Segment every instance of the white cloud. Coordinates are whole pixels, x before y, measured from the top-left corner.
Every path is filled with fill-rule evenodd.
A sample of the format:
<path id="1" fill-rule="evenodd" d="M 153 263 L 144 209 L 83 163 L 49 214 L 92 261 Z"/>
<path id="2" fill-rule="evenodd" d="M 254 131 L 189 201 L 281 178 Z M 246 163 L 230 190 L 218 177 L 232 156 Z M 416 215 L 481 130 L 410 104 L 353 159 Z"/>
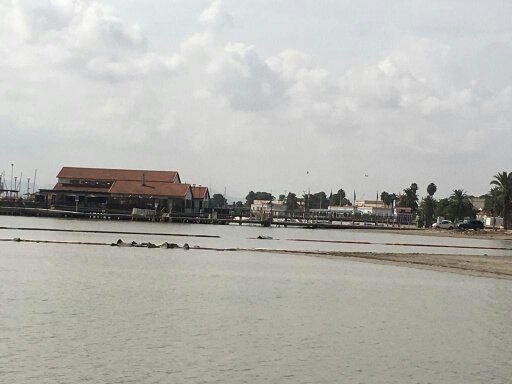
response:
<path id="1" fill-rule="evenodd" d="M 203 66 L 211 60 L 216 55 L 217 49 L 215 45 L 216 44 L 214 36 L 208 32 L 202 32 L 191 35 L 185 38 L 180 45 L 180 56 L 188 65 L 197 66 Z"/>
<path id="2" fill-rule="evenodd" d="M 91 60 L 87 64 L 87 70 L 93 75 L 107 78 L 108 79 L 124 79 L 132 77 L 144 76 L 156 74 L 160 73 L 173 72 L 180 68 L 182 64 L 181 58 L 177 55 L 167 58 L 151 53 L 146 53 L 133 58 L 126 58 L 119 61 L 115 61 L 105 57 L 97 57 Z"/>
<path id="3" fill-rule="evenodd" d="M 236 108 L 247 110 L 253 110 L 272 109 L 275 105 L 281 101 L 282 93 L 282 86 L 278 78 L 267 64 L 260 58 L 253 46 L 247 46 L 241 43 L 228 43 L 223 50 L 213 61 L 209 67 L 208 73 L 213 79 L 216 92 L 226 98 L 230 105 Z"/>
<path id="4" fill-rule="evenodd" d="M 234 26 L 234 21 L 233 16 L 227 11 L 225 6 L 222 1 L 214 1 L 211 5 L 203 10 L 199 18 L 199 20 L 203 26 L 215 29 L 219 29 Z"/>
<path id="5" fill-rule="evenodd" d="M 124 22 L 116 16 L 112 8 L 99 3 L 77 0 L 45 0 L 43 1 L 15 1 L 3 18 L 5 22 L 0 32 L 0 50 L 4 52 L 4 64 L 14 68 L 23 67 L 38 67 L 47 66 L 52 69 L 55 65 L 75 69 L 77 73 L 117 77 L 130 77 L 150 74 L 154 72 L 173 71 L 179 66 L 179 59 L 175 56 L 167 57 L 148 51 L 146 39 L 138 25 Z"/>
<path id="6" fill-rule="evenodd" d="M 22 142 L 22 137 L 34 137 L 33 149 L 43 138 L 51 143 L 53 156 L 44 159 L 47 168 L 63 166 L 62 162 L 85 165 L 177 168 L 194 181 L 206 184 L 211 176 L 228 185 L 233 182 L 224 170 L 236 171 L 240 189 L 261 188 L 255 182 L 283 184 L 284 188 L 298 192 L 304 174 L 296 169 L 310 167 L 320 183 L 332 176 L 331 164 L 345 164 L 343 177 L 348 181 L 361 168 L 375 168 L 373 173 L 395 171 L 408 180 L 420 169 L 453 169 L 461 154 L 476 153 L 482 158 L 486 148 L 491 148 L 496 159 L 512 139 L 510 125 L 512 118 L 512 85 L 505 80 L 500 88 L 493 88 L 457 60 L 457 44 L 395 28 L 383 35 L 380 49 L 342 64 L 298 40 L 293 48 L 281 44 L 279 37 L 291 26 L 279 25 L 283 29 L 264 31 L 276 36 L 270 49 L 253 44 L 243 23 L 237 23 L 237 30 L 222 29 L 235 23 L 224 4 L 215 1 L 201 13 L 199 30 L 190 30 L 171 46 L 154 43 L 138 24 L 121 17 L 116 10 L 98 2 L 51 0 L 45 1 L 16 1 L 0 10 L 0 130 L 8 125 L 17 128 L 7 130 L 14 143 Z M 151 154 L 140 160 L 124 149 L 133 147 Z M 279 170 L 284 155 L 293 169 Z M 304 153 L 314 153 L 314 159 L 305 160 Z M 5 156 L 15 156 L 18 152 L 8 149 Z M 213 176 L 211 163 L 219 170 Z M 262 167 L 272 171 L 260 175 Z M 97 160 L 91 164 L 91 152 Z M 303 20 L 294 19 L 304 28 Z"/>

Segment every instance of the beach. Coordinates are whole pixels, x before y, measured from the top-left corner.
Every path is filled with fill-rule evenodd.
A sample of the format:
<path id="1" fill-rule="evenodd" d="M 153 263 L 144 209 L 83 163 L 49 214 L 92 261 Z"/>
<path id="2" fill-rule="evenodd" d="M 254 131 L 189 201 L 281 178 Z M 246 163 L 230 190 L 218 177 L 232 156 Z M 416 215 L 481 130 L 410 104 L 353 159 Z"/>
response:
<path id="1" fill-rule="evenodd" d="M 388 253 L 366 252 L 306 252 L 310 255 L 332 259 L 341 258 L 348 258 L 356 261 L 394 265 L 415 268 L 483 277 L 488 277 L 504 279 L 512 279 L 512 258 L 506 256 L 474 255 L 437 254 L 421 253 Z M 407 235 L 456 238 L 468 238 L 507 241 L 509 249 L 512 249 L 512 231 L 497 230 L 471 231 L 441 230 L 428 230 L 424 229 L 410 230 L 390 230 L 401 235 Z M 384 232 L 389 233 L 390 229 Z"/>
<path id="2" fill-rule="evenodd" d="M 403 235 L 410 235 L 431 236 L 440 237 L 463 238 L 485 239 L 492 240 L 508 240 L 512 242 L 512 230 L 506 231 L 502 229 L 487 229 L 478 231 L 468 230 L 467 231 L 453 230 L 420 229 L 406 229 L 402 230 L 397 228 L 396 230 L 390 229 L 382 230 L 389 233 L 391 231 Z"/>

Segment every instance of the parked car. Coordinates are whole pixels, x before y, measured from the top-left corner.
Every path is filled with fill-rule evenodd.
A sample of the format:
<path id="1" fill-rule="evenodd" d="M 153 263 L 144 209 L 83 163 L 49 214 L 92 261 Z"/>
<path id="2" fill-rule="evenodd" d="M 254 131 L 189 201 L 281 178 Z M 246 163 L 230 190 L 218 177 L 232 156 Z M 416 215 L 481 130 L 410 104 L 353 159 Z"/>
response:
<path id="1" fill-rule="evenodd" d="M 452 221 L 448 220 L 442 220 L 441 222 L 437 222 L 432 225 L 432 228 L 435 229 L 447 229 L 452 230 L 454 227 L 454 225 Z"/>
<path id="2" fill-rule="evenodd" d="M 461 230 L 467 230 L 472 229 L 476 231 L 482 229 L 484 229 L 484 225 L 482 221 L 478 220 L 464 220 L 464 221 L 458 224 L 457 223 L 457 228 Z"/>

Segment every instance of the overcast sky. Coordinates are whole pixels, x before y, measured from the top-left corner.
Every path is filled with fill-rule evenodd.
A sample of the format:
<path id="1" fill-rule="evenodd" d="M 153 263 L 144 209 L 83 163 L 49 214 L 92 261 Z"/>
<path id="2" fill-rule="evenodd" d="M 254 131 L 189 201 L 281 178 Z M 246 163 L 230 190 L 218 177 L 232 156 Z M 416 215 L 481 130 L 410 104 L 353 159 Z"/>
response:
<path id="1" fill-rule="evenodd" d="M 447 196 L 458 187 L 476 196 L 487 192 L 493 175 L 502 170 L 512 171 L 512 2 L 504 0 L 347 1 L 339 0 L 232 0 L 218 1 L 168 0 L 112 0 L 103 2 L 52 0 L 12 1 L 0 0 L 0 167 L 9 181 L 13 162 L 15 175 L 33 178 L 34 168 L 38 169 L 38 187 L 51 187 L 61 166 L 179 170 L 183 182 L 206 185 L 229 196 L 244 198 L 249 190 L 271 191 L 274 195 L 344 189 L 350 198 L 355 189 L 358 198 L 372 198 L 383 190 L 397 193 L 416 181 L 423 196 L 430 181 L 438 186 L 437 198 Z"/>

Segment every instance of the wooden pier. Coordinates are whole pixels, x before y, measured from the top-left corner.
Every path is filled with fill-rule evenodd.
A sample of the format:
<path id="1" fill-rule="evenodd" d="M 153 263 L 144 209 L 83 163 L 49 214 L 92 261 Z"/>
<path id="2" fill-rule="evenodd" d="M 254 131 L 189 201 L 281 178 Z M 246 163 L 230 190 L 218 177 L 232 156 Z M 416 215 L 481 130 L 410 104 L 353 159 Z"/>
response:
<path id="1" fill-rule="evenodd" d="M 407 225 L 399 225 L 391 223 L 350 219 L 346 220 L 324 220 L 312 216 L 306 219 L 267 218 L 247 217 L 211 217 L 184 215 L 171 215 L 167 214 L 153 215 L 147 217 L 125 213 L 102 211 L 77 211 L 53 209 L 21 207 L 10 207 L 0 206 L 0 215 L 19 216 L 45 217 L 79 219 L 98 220 L 119 220 L 142 221 L 156 221 L 163 222 L 224 225 L 234 224 L 243 225 L 270 227 L 280 227 L 320 229 L 398 229 L 410 229 L 415 227 Z"/>

